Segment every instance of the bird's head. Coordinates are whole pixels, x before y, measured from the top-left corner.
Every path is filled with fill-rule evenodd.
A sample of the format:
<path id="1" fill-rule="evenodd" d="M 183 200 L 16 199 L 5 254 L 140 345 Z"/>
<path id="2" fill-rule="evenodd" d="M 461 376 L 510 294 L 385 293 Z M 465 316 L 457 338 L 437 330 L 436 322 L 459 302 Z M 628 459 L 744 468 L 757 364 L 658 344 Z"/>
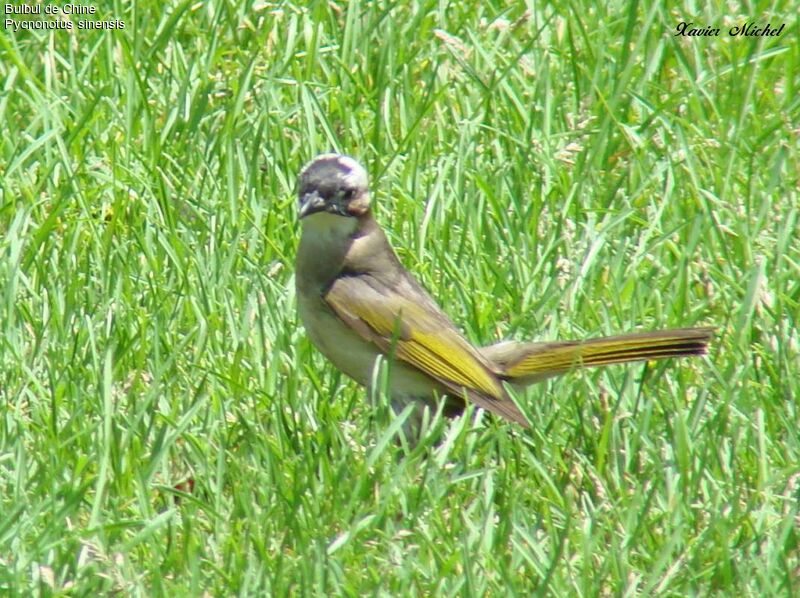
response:
<path id="1" fill-rule="evenodd" d="M 315 158 L 303 168 L 299 176 L 298 186 L 299 218 L 303 219 L 314 214 L 323 213 L 349 218 L 357 218 L 369 212 L 370 200 L 366 170 L 351 157 L 337 154 L 324 154 Z"/>

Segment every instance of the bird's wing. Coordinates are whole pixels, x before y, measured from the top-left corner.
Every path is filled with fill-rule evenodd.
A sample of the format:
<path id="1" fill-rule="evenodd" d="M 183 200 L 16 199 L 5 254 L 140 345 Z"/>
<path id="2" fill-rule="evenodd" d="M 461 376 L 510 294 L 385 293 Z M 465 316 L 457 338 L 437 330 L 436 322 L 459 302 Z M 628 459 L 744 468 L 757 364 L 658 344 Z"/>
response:
<path id="1" fill-rule="evenodd" d="M 369 274 L 338 277 L 323 298 L 337 316 L 364 339 L 373 343 L 385 354 L 393 353 L 394 357 L 430 376 L 457 396 L 465 397 L 479 406 L 515 422 L 528 426 L 525 418 L 507 394 L 488 362 L 456 330 L 445 315 L 437 310 L 426 295 L 415 301 Z"/>

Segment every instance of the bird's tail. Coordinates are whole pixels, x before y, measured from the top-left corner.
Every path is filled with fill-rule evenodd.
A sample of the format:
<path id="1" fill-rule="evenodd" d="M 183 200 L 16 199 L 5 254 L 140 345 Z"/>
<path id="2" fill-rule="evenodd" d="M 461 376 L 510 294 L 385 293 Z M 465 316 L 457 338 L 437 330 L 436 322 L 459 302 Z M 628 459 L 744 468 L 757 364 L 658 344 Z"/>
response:
<path id="1" fill-rule="evenodd" d="M 579 341 L 529 343 L 506 341 L 480 349 L 482 354 L 495 364 L 499 373 L 514 385 L 525 386 L 562 374 L 577 368 L 705 354 L 714 331 L 713 327 L 703 327 L 639 333 Z"/>

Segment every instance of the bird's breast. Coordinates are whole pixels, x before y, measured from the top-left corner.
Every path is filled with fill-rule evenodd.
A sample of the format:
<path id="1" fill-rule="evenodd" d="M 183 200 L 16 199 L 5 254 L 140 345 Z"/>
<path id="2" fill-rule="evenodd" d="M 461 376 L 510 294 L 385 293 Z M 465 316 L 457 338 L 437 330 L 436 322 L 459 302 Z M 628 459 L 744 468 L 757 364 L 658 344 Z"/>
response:
<path id="1" fill-rule="evenodd" d="M 332 313 L 321 297 L 311 298 L 300 295 L 298 297 L 298 309 L 300 317 L 313 344 L 337 368 L 363 386 L 371 387 L 377 358 L 384 354 L 375 344 L 363 338 Z M 391 395 L 395 397 L 430 397 L 436 392 L 441 393 L 444 389 L 431 378 L 418 370 L 402 362 L 393 361 L 389 370 Z"/>
<path id="2" fill-rule="evenodd" d="M 376 358 L 380 353 L 374 345 L 361 338 L 333 314 L 328 306 L 319 298 L 310 298 L 298 296 L 299 315 L 314 346 L 339 369 L 364 386 L 369 383 Z"/>

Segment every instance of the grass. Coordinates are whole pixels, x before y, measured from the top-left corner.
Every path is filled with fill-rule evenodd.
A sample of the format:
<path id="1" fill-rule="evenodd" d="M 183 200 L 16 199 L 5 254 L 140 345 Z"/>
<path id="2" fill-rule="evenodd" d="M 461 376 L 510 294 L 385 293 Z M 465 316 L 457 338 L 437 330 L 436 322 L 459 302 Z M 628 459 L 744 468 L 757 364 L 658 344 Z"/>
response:
<path id="1" fill-rule="evenodd" d="M 664 595 L 792 595 L 800 591 L 798 386 L 800 73 L 796 2 L 729 4 L 570 3 L 566 5 L 419 2 L 153 3 L 98 4 L 98 18 L 125 20 L 124 31 L 2 31 L 0 48 L 0 592 L 9 595 Z M 403 260 L 476 343 L 505 338 L 565 339 L 647 329 L 712 324 L 720 327 L 708 358 L 577 373 L 534 388 L 519 398 L 535 425 L 529 432 L 503 423 L 435 420 L 418 447 L 405 454 L 395 441 L 399 425 L 381 395 L 372 400 L 314 353 L 295 315 L 293 260 L 298 237 L 293 191 L 297 171 L 312 155 L 334 148 L 364 160 L 373 179 L 377 214 Z M 726 27 L 747 21 L 787 23 L 781 38 L 729 38 Z M 719 38 L 673 37 L 681 20 L 724 27 Z"/>

